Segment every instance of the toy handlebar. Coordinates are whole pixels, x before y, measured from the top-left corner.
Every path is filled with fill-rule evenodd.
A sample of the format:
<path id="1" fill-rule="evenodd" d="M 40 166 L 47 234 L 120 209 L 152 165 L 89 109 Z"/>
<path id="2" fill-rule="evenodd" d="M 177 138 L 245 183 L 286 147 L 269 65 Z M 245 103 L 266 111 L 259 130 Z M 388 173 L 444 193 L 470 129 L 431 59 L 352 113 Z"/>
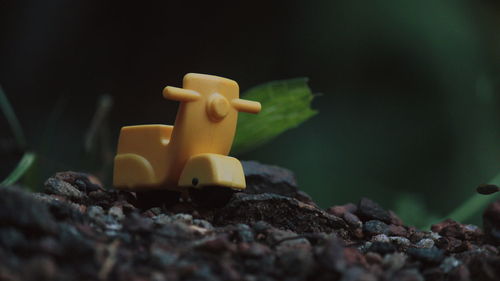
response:
<path id="1" fill-rule="evenodd" d="M 163 93 L 164 98 L 173 100 L 181 102 L 190 102 L 198 100 L 201 96 L 197 91 L 169 86 L 164 88 Z M 231 105 L 237 110 L 242 112 L 251 113 L 255 114 L 260 112 L 261 108 L 261 104 L 259 102 L 242 99 L 238 98 L 231 100 Z"/>
<path id="2" fill-rule="evenodd" d="M 261 108 L 261 104 L 259 102 L 242 99 L 237 98 L 239 99 L 233 99 L 231 102 L 232 106 L 239 111 L 256 114 L 260 112 Z"/>
<path id="3" fill-rule="evenodd" d="M 168 86 L 164 88 L 163 93 L 164 98 L 182 102 L 189 102 L 198 100 L 201 96 L 199 93 L 193 90 L 186 89 L 169 86 Z"/>

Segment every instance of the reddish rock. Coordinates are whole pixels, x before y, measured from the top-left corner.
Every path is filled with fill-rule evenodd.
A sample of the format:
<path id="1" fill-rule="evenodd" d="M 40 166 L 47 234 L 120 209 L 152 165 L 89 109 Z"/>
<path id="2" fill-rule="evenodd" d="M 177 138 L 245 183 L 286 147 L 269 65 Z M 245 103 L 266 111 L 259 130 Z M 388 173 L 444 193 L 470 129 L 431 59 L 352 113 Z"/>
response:
<path id="1" fill-rule="evenodd" d="M 405 227 L 396 225 L 389 225 L 389 235 L 394 236 L 408 237 L 408 233 Z"/>
<path id="2" fill-rule="evenodd" d="M 329 208 L 326 210 L 327 212 L 336 216 L 341 217 L 346 213 L 352 213 L 356 212 L 357 208 L 357 207 L 355 204 L 349 203 L 348 204 L 336 206 L 333 206 Z"/>

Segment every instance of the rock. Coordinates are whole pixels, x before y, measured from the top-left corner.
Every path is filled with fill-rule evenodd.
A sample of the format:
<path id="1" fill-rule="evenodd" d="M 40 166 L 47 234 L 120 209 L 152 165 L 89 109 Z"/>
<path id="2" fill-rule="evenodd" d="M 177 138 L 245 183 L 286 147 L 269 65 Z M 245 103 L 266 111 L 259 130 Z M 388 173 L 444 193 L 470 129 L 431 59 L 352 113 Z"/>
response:
<path id="1" fill-rule="evenodd" d="M 371 236 L 381 234 L 389 235 L 389 226 L 383 222 L 378 220 L 371 220 L 366 222 L 365 222 L 363 226 L 363 232 L 368 235 Z"/>
<path id="2" fill-rule="evenodd" d="M 356 229 L 361 228 L 363 224 L 359 218 L 355 215 L 349 212 L 345 212 L 342 216 L 343 218 L 346 222 L 351 228 Z"/>
<path id="3" fill-rule="evenodd" d="M 441 262 L 444 258 L 444 252 L 436 247 L 431 247 L 433 248 L 410 248 L 407 250 L 407 254 L 412 257 L 423 262 L 431 263 L 433 264 L 437 264 Z"/>
<path id="4" fill-rule="evenodd" d="M 263 164 L 255 161 L 242 161 L 242 164 L 244 171 L 247 184 L 247 192 L 254 194 L 263 193 L 273 193 L 286 196 L 293 196 L 298 190 L 297 183 L 294 175 L 291 171 L 281 167 Z"/>
<path id="5" fill-rule="evenodd" d="M 214 228 L 211 223 L 205 220 L 201 219 L 194 219 L 193 221 L 193 225 L 206 229 L 210 231 L 214 229 Z"/>
<path id="6" fill-rule="evenodd" d="M 419 248 L 430 248 L 434 247 L 434 240 L 427 238 L 420 240 L 415 246 Z"/>
<path id="7" fill-rule="evenodd" d="M 120 221 L 124 219 L 125 217 L 123 210 L 121 206 L 113 206 L 108 210 L 108 214 L 113 217 L 117 220 Z"/>
<path id="8" fill-rule="evenodd" d="M 369 252 L 365 254 L 365 258 L 368 263 L 371 264 L 381 264 L 383 260 L 381 255 L 375 252 Z"/>
<path id="9" fill-rule="evenodd" d="M 434 225 L 431 226 L 432 231 L 439 233 L 442 236 L 452 237 L 460 239 L 465 239 L 465 232 L 463 226 L 455 221 L 451 219 L 448 219 L 444 221 Z"/>
<path id="10" fill-rule="evenodd" d="M 360 267 L 352 267 L 348 269 L 347 269 L 343 276 L 342 280 L 349 281 L 376 281 L 377 279 L 372 273 L 368 272 L 362 268 Z"/>
<path id="11" fill-rule="evenodd" d="M 105 214 L 103 208 L 99 206 L 89 206 L 87 209 L 87 214 L 89 217 L 95 221 L 100 221 L 104 226 L 104 218 Z"/>
<path id="12" fill-rule="evenodd" d="M 411 243 L 410 240 L 404 237 L 394 236 L 390 236 L 392 237 L 389 237 L 390 242 L 404 249 L 410 246 Z"/>
<path id="13" fill-rule="evenodd" d="M 381 242 L 386 243 L 390 242 L 389 237 L 387 235 L 383 234 L 380 234 L 373 236 L 371 240 L 373 242 Z"/>
<path id="14" fill-rule="evenodd" d="M 128 217 L 124 220 L 123 225 L 125 228 L 131 232 L 138 233 L 151 233 L 153 228 L 153 222 L 154 221 L 149 218 L 142 217 L 138 214 L 137 213 L 133 213 Z"/>
<path id="15" fill-rule="evenodd" d="M 188 214 L 187 214 L 179 213 L 181 214 L 176 214 L 171 217 L 171 218 L 173 221 L 177 221 L 182 222 L 187 224 L 191 224 L 193 223 L 193 219 L 192 215 Z"/>
<path id="16" fill-rule="evenodd" d="M 267 165 L 254 161 L 242 161 L 242 165 L 244 170 L 247 187 L 245 193 L 253 194 L 270 193 L 281 195 L 294 198 L 302 202 L 315 205 L 310 196 L 298 189 L 297 183 L 294 175 L 290 170 L 277 166 Z"/>
<path id="17" fill-rule="evenodd" d="M 55 174 L 53 178 L 66 182 L 74 186 L 81 191 L 85 193 L 89 193 L 93 191 L 101 190 L 103 189 L 102 184 L 97 178 L 91 175 L 84 173 L 69 171 L 64 172 L 60 172 Z"/>
<path id="18" fill-rule="evenodd" d="M 401 226 L 403 225 L 403 221 L 398 217 L 396 213 L 395 213 L 391 210 L 389 210 L 390 222 L 392 225 Z"/>
<path id="19" fill-rule="evenodd" d="M 395 225 L 391 224 L 390 226 L 389 224 L 389 233 L 390 235 L 395 236 L 407 237 L 408 234 L 406 229 L 402 226 Z"/>
<path id="20" fill-rule="evenodd" d="M 499 247 L 489 244 L 496 235 L 498 212 L 493 204 L 485 213 L 485 223 L 489 228 L 485 236 L 477 226 L 461 224 L 450 220 L 435 225 L 432 232 L 404 226 L 394 213 L 384 210 L 371 200 L 363 199 L 358 206 L 351 204 L 331 207 L 325 212 L 311 203 L 305 203 L 298 190 L 285 196 L 271 193 L 237 193 L 227 205 L 220 209 L 200 208 L 187 200 L 182 200 L 171 206 L 145 210 L 134 207 L 136 194 L 103 188 L 84 174 L 68 172 L 51 177 L 59 184 L 71 186 L 70 191 L 59 189 L 57 193 L 46 194 L 30 193 L 10 187 L 0 187 L 0 280 L 7 280 L 270 280 L 341 280 L 345 281 L 398 280 L 498 280 L 500 275 Z M 79 199 L 70 193 L 75 190 L 84 196 Z"/>
<path id="21" fill-rule="evenodd" d="M 295 199 L 274 194 L 255 194 L 237 193 L 226 206 L 216 211 L 213 222 L 217 225 L 245 223 L 251 225 L 258 221 L 263 220 L 276 227 L 288 229 L 298 233 L 313 232 L 325 232 L 330 233 L 337 229 L 347 228 L 346 224 L 342 219 L 327 213 L 308 204 L 305 204 Z M 290 221 L 290 217 L 296 218 Z"/>
<path id="22" fill-rule="evenodd" d="M 396 247 L 392 244 L 388 242 L 373 242 L 369 248 L 368 251 L 373 252 L 380 253 L 378 254 L 384 255 L 390 253 L 392 253 L 396 251 Z"/>
<path id="23" fill-rule="evenodd" d="M 386 223 L 391 223 L 391 217 L 388 211 L 384 209 L 378 204 L 371 200 L 366 198 L 362 198 L 358 204 L 357 212 L 356 213 L 360 219 L 364 221 L 373 220 L 377 220 L 382 221 Z"/>
<path id="24" fill-rule="evenodd" d="M 415 269 L 404 269 L 395 273 L 390 279 L 390 281 L 423 281 L 425 280 L 423 276 Z"/>
<path id="25" fill-rule="evenodd" d="M 450 272 L 462 264 L 460 261 L 453 257 L 448 257 L 444 259 L 440 266 L 440 268 L 444 271 L 442 272 L 448 273 Z"/>
<path id="26" fill-rule="evenodd" d="M 62 196 L 67 198 L 71 200 L 81 200 L 86 196 L 81 192 L 80 192 L 77 188 L 66 182 L 58 179 L 56 178 L 49 178 L 44 184 L 44 192 L 48 194 L 53 194 Z"/>
<path id="27" fill-rule="evenodd" d="M 48 209 L 47 205 L 36 199 L 29 193 L 14 187 L 0 187 L 0 227 L 15 227 L 31 235 L 38 236 L 56 232 L 57 226 L 55 221 Z"/>
<path id="28" fill-rule="evenodd" d="M 486 209 L 483 214 L 483 226 L 485 234 L 490 242 L 495 245 L 500 246 L 500 199 L 490 204 Z"/>
<path id="29" fill-rule="evenodd" d="M 320 250 L 316 259 L 321 266 L 327 270 L 339 273 L 346 271 L 347 263 L 344 256 L 344 245 L 342 241 L 336 237 L 332 237 L 331 239 L 327 240 L 325 246 Z"/>
<path id="30" fill-rule="evenodd" d="M 357 207 L 356 205 L 352 203 L 348 203 L 348 204 L 337 206 L 333 206 L 327 209 L 326 211 L 329 213 L 339 217 L 343 217 L 345 213 L 355 213 L 357 209 Z"/>
<path id="31" fill-rule="evenodd" d="M 392 254 L 389 254 L 384 256 L 383 263 L 384 267 L 393 272 L 397 271 L 404 267 L 405 263 L 406 263 L 407 257 L 404 253 L 396 253 Z"/>

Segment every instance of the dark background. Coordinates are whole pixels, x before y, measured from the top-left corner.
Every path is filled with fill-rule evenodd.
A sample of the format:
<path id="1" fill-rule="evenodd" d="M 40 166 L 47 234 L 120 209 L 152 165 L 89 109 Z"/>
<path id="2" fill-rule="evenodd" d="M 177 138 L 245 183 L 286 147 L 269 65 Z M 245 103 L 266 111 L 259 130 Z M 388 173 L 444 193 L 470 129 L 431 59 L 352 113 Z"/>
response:
<path id="1" fill-rule="evenodd" d="M 101 139 L 97 146 L 113 155 L 119 128 L 125 124 L 173 123 L 177 104 L 161 97 L 161 89 L 167 85 L 180 86 L 184 73 L 195 72 L 224 76 L 238 81 L 242 90 L 267 81 L 305 76 L 310 78 L 310 88 L 322 94 L 312 104 L 320 113 L 296 129 L 290 130 L 265 146 L 239 157 L 287 167 L 295 172 L 301 187 L 324 207 L 356 201 L 362 196 L 370 197 L 390 208 L 404 208 L 406 202 L 417 202 L 439 217 L 472 195 L 477 184 L 488 181 L 500 171 L 500 4 L 496 1 L 477 0 L 447 1 L 423 0 L 405 1 L 269 1 L 264 3 L 236 1 L 226 3 L 181 1 L 0 1 L 0 82 L 16 112 L 27 137 L 30 149 L 38 152 L 36 166 L 23 181 L 35 188 L 49 175 L 60 170 L 82 170 L 96 173 L 108 182 L 111 174 L 102 152 L 85 151 L 83 144 L 98 106 L 99 97 L 106 93 L 113 98 L 113 107 L 102 127 L 109 132 L 108 144 Z M 22 152 L 14 144 L 6 122 L 1 120 L 2 178 L 14 167 Z"/>

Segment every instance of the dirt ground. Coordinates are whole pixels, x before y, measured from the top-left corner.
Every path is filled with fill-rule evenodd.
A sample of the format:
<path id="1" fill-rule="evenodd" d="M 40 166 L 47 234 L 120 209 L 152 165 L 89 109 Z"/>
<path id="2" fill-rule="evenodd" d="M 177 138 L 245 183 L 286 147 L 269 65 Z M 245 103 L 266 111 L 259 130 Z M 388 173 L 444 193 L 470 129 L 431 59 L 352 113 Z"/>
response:
<path id="1" fill-rule="evenodd" d="M 433 226 L 431 231 L 422 231 L 404 224 L 395 213 L 384 209 L 370 199 L 364 198 L 357 203 L 331 207 L 325 210 L 318 207 L 308 195 L 300 191 L 291 172 L 282 168 L 244 161 L 248 189 L 244 192 L 234 194 L 228 203 L 219 208 L 201 207 L 185 199 L 171 206 L 160 205 L 144 207 L 144 202 L 138 202 L 136 194 L 104 188 L 97 179 L 87 174 L 72 172 L 58 173 L 46 181 L 42 193 L 30 193 L 19 187 L 0 187 L 0 280 L 279 280 L 341 280 L 345 281 L 398 280 L 500 280 L 500 201 L 493 203 L 485 210 L 483 227 L 461 224 L 451 220 L 447 220 Z"/>

